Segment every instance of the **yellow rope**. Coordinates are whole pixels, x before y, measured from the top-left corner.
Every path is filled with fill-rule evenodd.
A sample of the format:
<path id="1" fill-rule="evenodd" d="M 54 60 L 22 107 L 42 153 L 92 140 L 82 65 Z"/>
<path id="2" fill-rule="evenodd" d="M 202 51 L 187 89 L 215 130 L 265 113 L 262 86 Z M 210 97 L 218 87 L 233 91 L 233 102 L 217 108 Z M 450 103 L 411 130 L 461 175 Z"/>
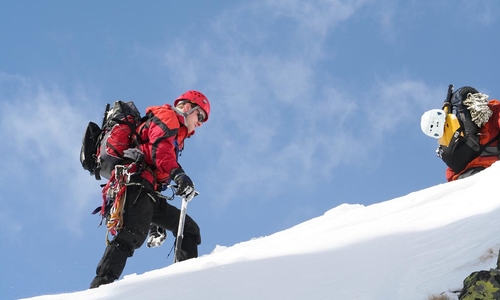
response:
<path id="1" fill-rule="evenodd" d="M 109 232 L 113 235 L 115 235 L 117 230 L 118 231 L 123 228 L 123 214 L 124 210 L 123 209 L 126 198 L 125 196 L 126 194 L 126 190 L 120 197 L 115 200 L 115 204 L 111 210 L 109 219 L 107 222 L 106 243 L 108 246 L 110 242 L 109 239 Z"/>

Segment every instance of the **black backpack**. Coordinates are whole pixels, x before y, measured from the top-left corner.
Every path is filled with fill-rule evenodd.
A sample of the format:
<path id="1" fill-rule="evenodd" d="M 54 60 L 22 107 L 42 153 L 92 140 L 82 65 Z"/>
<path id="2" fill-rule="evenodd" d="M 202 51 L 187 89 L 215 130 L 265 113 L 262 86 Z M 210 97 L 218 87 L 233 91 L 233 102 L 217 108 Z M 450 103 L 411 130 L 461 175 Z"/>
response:
<path id="1" fill-rule="evenodd" d="M 102 177 L 109 179 L 111 173 L 116 165 L 123 162 L 123 151 L 138 145 L 140 139 L 137 135 L 136 129 L 143 121 L 138 110 L 132 101 L 126 102 L 117 100 L 111 109 L 108 103 L 105 109 L 102 126 L 100 126 L 93 122 L 89 122 L 83 137 L 80 155 L 81 166 L 98 180 Z"/>
<path id="2" fill-rule="evenodd" d="M 471 161 L 481 155 L 489 145 L 498 139 L 498 135 L 484 145 L 479 144 L 480 137 L 479 136 L 480 129 L 472 119 L 471 114 L 468 108 L 464 103 L 467 98 L 468 94 L 480 93 L 475 88 L 468 86 L 464 86 L 453 92 L 453 85 L 449 85 L 447 97 L 444 102 L 443 110 L 447 113 L 452 114 L 457 118 L 460 126 L 453 134 L 451 139 L 447 145 L 441 143 L 436 151 L 438 156 L 445 162 L 448 167 L 452 169 L 455 173 L 461 173 Z M 488 155 L 498 155 L 498 150 L 497 153 L 491 153 Z M 445 128 L 451 125 L 447 123 Z"/>

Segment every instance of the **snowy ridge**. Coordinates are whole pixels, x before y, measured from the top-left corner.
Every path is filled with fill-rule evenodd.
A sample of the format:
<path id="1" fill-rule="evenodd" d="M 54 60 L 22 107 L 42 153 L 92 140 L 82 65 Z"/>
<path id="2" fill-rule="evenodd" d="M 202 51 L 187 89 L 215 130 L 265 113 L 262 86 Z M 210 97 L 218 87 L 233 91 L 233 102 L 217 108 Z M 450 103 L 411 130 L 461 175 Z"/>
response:
<path id="1" fill-rule="evenodd" d="M 275 234 L 236 244 L 230 247 L 218 246 L 211 254 L 139 275 L 128 275 L 115 283 L 95 289 L 68 294 L 41 296 L 28 299 L 174 299 L 178 300 L 195 299 L 213 300 L 298 299 L 333 299 L 338 300 L 371 299 L 383 300 L 394 299 L 421 300 L 444 291 L 461 289 L 464 278 L 474 271 L 494 267 L 500 243 L 500 196 L 496 187 L 500 172 L 499 163 L 473 177 L 454 182 L 442 184 L 374 205 L 343 204 L 328 211 L 323 215 Z"/>

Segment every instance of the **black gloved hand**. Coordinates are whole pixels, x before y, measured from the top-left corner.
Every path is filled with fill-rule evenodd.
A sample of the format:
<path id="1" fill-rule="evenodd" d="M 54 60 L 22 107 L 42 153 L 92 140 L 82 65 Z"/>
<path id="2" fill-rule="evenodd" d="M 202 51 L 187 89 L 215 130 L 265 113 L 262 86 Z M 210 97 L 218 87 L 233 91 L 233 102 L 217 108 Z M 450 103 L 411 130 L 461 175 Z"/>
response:
<path id="1" fill-rule="evenodd" d="M 142 161 L 144 157 L 144 153 L 140 150 L 136 148 L 129 148 L 123 151 L 123 158 L 125 159 L 129 159 L 135 162 L 137 162 Z"/>
<path id="2" fill-rule="evenodd" d="M 186 197 L 192 193 L 194 192 L 194 184 L 190 178 L 184 172 L 181 168 L 175 168 L 177 169 L 173 169 L 170 173 L 170 178 L 177 184 L 177 188 L 176 195 L 178 195 L 182 197 Z"/>

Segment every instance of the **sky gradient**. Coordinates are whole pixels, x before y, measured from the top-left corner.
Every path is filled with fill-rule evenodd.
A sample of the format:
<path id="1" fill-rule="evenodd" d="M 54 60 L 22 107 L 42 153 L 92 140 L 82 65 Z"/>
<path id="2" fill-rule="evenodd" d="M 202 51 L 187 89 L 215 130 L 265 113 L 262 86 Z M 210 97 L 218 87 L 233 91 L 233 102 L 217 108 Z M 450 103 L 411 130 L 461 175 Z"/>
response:
<path id="1" fill-rule="evenodd" d="M 441 107 L 449 84 L 470 85 L 497 100 L 500 94 L 497 71 L 499 67 L 498 40 L 500 4 L 495 0 L 463 1 L 311 1 L 293 0 L 190 2 L 172 5 L 161 0 L 142 4 L 132 1 L 13 2 L 0 0 L 0 128 L 3 139 L 1 170 L 2 198 L 0 242 L 0 294 L 9 299 L 87 289 L 105 246 L 105 229 L 98 226 L 100 218 L 89 213 L 101 204 L 99 183 L 82 169 L 78 159 L 82 135 L 88 121 L 100 122 L 105 104 L 119 99 L 134 102 L 142 113 L 147 106 L 170 103 L 186 90 L 197 89 L 211 100 L 212 112 L 209 120 L 187 141 L 180 162 L 201 195 L 191 202 L 188 211 L 202 229 L 201 255 L 209 253 L 218 245 L 227 246 L 288 228 L 344 203 L 369 205 L 444 182 L 444 163 L 435 156 L 436 141 L 422 134 L 419 123 L 423 111 Z M 128 262 L 123 274 L 140 273 L 169 265 L 173 256 L 167 257 L 174 239 L 170 237 L 160 249 L 140 248 Z"/>

